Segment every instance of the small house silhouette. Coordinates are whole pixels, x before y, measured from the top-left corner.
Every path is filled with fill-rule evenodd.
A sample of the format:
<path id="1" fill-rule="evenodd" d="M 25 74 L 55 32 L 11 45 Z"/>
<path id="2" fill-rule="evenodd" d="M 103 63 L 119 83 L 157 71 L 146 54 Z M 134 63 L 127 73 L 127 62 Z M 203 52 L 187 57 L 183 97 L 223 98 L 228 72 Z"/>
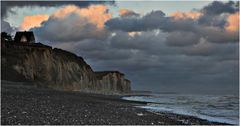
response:
<path id="1" fill-rule="evenodd" d="M 35 39 L 34 35 L 32 31 L 25 31 L 23 32 L 16 32 L 14 39 L 15 42 L 28 43 L 35 43 Z"/>

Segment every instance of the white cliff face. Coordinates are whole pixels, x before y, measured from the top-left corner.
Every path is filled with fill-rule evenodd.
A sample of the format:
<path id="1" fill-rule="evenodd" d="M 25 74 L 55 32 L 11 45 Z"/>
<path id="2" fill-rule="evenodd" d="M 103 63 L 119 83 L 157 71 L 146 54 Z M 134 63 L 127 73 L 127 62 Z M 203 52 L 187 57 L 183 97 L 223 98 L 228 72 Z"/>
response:
<path id="1" fill-rule="evenodd" d="M 103 72 L 96 72 L 98 79 L 98 83 L 104 87 L 101 89 L 105 89 L 106 91 L 123 92 L 130 92 L 131 88 L 130 87 L 130 81 L 129 81 L 125 79 L 124 80 L 124 75 L 122 73 L 115 71 L 107 71 Z"/>
<path id="2" fill-rule="evenodd" d="M 82 58 L 75 55 L 66 51 L 59 49 L 53 49 L 49 47 L 42 45 L 37 46 L 33 46 L 11 45 L 11 44 L 2 49 L 2 79 L 10 80 L 14 81 L 23 80 L 34 82 L 38 86 L 50 88 L 60 90 L 84 90 L 96 92 L 118 92 L 116 93 L 129 92 L 130 90 L 130 82 L 124 79 L 124 75 L 116 72 L 109 73 L 103 76 L 95 76 L 99 73 L 95 73 L 91 68 Z M 12 74 L 16 76 L 14 77 L 8 76 Z"/>

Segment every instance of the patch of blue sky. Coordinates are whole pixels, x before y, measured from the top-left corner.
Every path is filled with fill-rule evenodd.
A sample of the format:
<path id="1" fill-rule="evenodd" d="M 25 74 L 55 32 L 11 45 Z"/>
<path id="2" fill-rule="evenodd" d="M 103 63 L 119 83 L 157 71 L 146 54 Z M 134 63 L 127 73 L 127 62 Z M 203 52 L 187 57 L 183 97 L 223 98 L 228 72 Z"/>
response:
<path id="1" fill-rule="evenodd" d="M 193 10 L 196 10 L 201 8 L 204 6 L 205 6 L 211 2 L 212 1 L 116 1 L 116 6 L 110 6 L 109 10 L 111 11 L 109 12 L 114 12 L 113 15 L 114 17 L 118 16 L 118 10 L 123 8 L 126 9 L 132 10 L 136 12 L 141 14 L 145 14 L 154 10 L 160 10 L 164 12 L 164 13 L 168 15 L 177 11 L 186 12 Z"/>
<path id="2" fill-rule="evenodd" d="M 11 26 L 15 27 L 19 27 L 25 16 L 30 16 L 40 14 L 45 14 L 50 15 L 59 8 L 53 7 L 31 7 L 27 6 L 29 7 L 24 7 L 18 8 L 20 7 L 14 7 L 10 10 L 12 10 L 12 12 L 8 12 L 8 15 L 6 19 L 5 20 L 10 23 Z"/>

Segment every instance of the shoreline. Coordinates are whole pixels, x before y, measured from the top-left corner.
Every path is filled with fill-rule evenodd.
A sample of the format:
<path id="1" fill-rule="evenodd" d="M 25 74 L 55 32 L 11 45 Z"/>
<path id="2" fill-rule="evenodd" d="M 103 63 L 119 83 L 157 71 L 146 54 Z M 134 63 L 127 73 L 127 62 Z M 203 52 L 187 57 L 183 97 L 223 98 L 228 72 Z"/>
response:
<path id="1" fill-rule="evenodd" d="M 174 109 L 170 111 L 168 110 L 164 110 L 164 107 L 162 111 L 161 109 L 162 109 L 161 106 L 156 107 L 155 106 L 151 106 L 151 104 L 160 104 L 162 103 L 154 102 L 142 101 L 141 99 L 140 101 L 134 100 L 130 100 L 125 97 L 121 98 L 128 101 L 132 101 L 141 102 L 145 103 L 145 105 L 135 106 L 135 107 L 144 109 L 149 112 L 159 115 L 167 114 L 170 115 L 175 115 L 188 117 L 204 120 L 206 120 L 210 122 L 217 123 L 222 123 L 228 125 L 238 125 L 238 122 L 234 121 L 236 120 L 232 120 L 227 118 L 216 117 L 205 115 L 195 114 L 183 112 L 175 111 Z M 185 120 L 183 119 L 178 119 L 183 121 Z M 159 108 L 157 107 L 161 107 Z M 189 124 L 188 122 L 187 124 Z"/>
<path id="2" fill-rule="evenodd" d="M 225 123 L 212 122 L 194 117 L 190 116 L 181 115 L 170 113 L 158 113 L 158 114 L 150 112 L 145 109 L 136 107 L 134 106 L 145 105 L 147 104 L 145 102 L 141 102 L 129 101 L 121 99 L 122 96 L 114 95 L 109 95 L 93 94 L 77 92 L 63 91 L 58 91 L 46 89 L 37 88 L 32 86 L 28 86 L 22 85 L 21 86 L 14 84 L 9 86 L 9 83 L 16 83 L 14 82 L 8 82 L 2 81 L 1 86 L 1 124 L 13 125 L 14 124 L 22 124 L 26 125 L 33 124 L 37 125 L 38 124 L 44 125 L 55 124 L 55 125 L 66 124 L 70 125 L 73 124 L 77 125 L 84 124 L 88 124 L 109 125 L 113 124 L 134 125 L 173 125 L 171 124 L 179 125 L 177 124 L 186 125 L 202 125 L 200 124 L 209 125 L 229 125 Z"/>

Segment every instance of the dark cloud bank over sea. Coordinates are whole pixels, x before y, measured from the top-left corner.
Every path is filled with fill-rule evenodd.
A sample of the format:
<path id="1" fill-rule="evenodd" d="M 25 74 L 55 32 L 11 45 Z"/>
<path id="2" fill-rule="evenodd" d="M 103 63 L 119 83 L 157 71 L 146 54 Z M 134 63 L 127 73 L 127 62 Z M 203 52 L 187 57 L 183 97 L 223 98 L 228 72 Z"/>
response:
<path id="1" fill-rule="evenodd" d="M 11 8 L 16 7 L 34 7 L 54 7 L 68 5 L 75 5 L 81 7 L 86 7 L 92 4 L 112 4 L 112 5 L 116 2 L 112 1 L 1 1 L 1 14 L 2 18 L 6 17 L 7 16 L 7 12 L 13 13 L 15 12 L 11 11 Z"/>
<path id="2" fill-rule="evenodd" d="M 96 26 L 90 23 L 84 18 L 72 14 L 63 19 L 59 19 L 50 17 L 47 21 L 43 22 L 41 27 L 31 29 L 36 35 L 38 40 L 46 44 L 48 44 L 71 51 L 83 57 L 92 66 L 94 70 L 118 70 L 123 72 L 132 82 L 133 89 L 169 92 L 200 93 L 238 93 L 239 77 L 239 35 L 238 31 L 234 32 L 229 32 L 223 29 L 227 24 L 227 19 L 230 15 L 238 12 L 239 2 L 221 2 L 215 1 L 197 11 L 203 14 L 197 19 L 188 18 L 180 20 L 176 20 L 172 17 L 167 15 L 160 10 L 149 12 L 143 15 L 138 14 L 128 15 L 112 18 L 105 22 L 104 28 L 96 31 Z M 46 6 L 49 4 L 33 4 L 21 5 L 5 3 L 8 6 Z M 74 23 L 79 21 L 84 22 L 82 26 L 75 26 Z M 5 21 L 5 29 L 12 30 Z M 6 15 L 6 9 L 3 8 L 2 16 Z M 57 2 L 50 3 L 49 6 L 56 5 Z M 136 32 L 132 37 L 129 32 Z M 63 36 L 59 31 L 65 31 Z M 65 30 L 69 26 L 72 30 Z"/>

